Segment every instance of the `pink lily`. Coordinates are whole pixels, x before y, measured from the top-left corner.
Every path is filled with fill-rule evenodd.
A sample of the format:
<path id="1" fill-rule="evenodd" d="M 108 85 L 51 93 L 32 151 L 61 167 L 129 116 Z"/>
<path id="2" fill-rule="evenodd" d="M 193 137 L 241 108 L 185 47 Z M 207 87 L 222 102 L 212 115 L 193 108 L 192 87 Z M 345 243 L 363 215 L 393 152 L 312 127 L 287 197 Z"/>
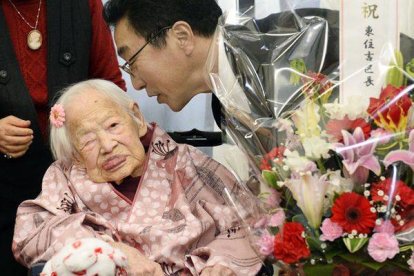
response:
<path id="1" fill-rule="evenodd" d="M 369 171 L 373 171 L 377 175 L 379 175 L 381 171 L 381 167 L 379 161 L 374 155 L 374 151 L 377 144 L 377 140 L 373 139 L 365 140 L 364 134 L 361 128 L 357 127 L 352 134 L 347 131 L 342 130 L 343 140 L 343 144 L 341 143 L 337 144 L 336 151 L 342 156 L 344 160 L 342 162 L 348 174 L 351 175 L 355 182 L 360 183 L 364 183 L 368 177 Z"/>
<path id="2" fill-rule="evenodd" d="M 408 141 L 409 145 L 409 149 L 407 150 L 398 150 L 392 151 L 385 156 L 384 161 L 384 165 L 387 167 L 392 163 L 399 161 L 401 161 L 409 166 L 413 171 L 414 169 L 414 130 L 412 130 L 409 135 L 409 139 Z"/>

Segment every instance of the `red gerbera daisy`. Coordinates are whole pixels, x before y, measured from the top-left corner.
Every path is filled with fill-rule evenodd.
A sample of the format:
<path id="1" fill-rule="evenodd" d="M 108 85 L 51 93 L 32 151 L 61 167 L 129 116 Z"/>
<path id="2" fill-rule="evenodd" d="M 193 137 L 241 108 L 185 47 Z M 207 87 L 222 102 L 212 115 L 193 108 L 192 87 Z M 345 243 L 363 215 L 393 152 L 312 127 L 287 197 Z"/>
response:
<path id="1" fill-rule="evenodd" d="M 332 208 L 332 214 L 331 220 L 339 224 L 343 228 L 344 232 L 351 233 L 354 229 L 359 233 L 370 233 L 373 227 L 375 226 L 376 214 L 370 211 L 371 206 L 368 200 L 364 196 L 351 192 L 341 194 L 337 199 L 336 199 Z"/>

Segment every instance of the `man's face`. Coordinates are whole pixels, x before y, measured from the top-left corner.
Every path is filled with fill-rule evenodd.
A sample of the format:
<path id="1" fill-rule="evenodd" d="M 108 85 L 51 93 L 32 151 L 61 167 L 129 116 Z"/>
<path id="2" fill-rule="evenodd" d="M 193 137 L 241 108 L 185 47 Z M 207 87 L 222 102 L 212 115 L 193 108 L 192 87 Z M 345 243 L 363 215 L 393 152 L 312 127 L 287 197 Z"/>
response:
<path id="1" fill-rule="evenodd" d="M 150 97 L 156 96 L 158 102 L 166 104 L 174 111 L 179 111 L 190 101 L 192 97 L 198 93 L 193 74 L 194 70 L 191 59 L 176 42 L 173 35 L 169 34 L 174 31 L 170 29 L 166 31 L 167 33 L 167 42 L 165 46 L 157 48 L 149 44 L 139 53 L 131 67 L 132 72 L 131 79 L 133 87 L 138 90 L 145 89 Z M 126 19 L 122 19 L 116 24 L 114 34 L 115 42 L 117 46 L 118 54 L 125 60 L 129 60 L 146 42 L 144 38 L 136 34 Z"/>
<path id="2" fill-rule="evenodd" d="M 70 136 L 76 149 L 79 163 L 85 167 L 88 175 L 93 182 L 115 182 L 120 183 L 127 176 L 141 176 L 145 160 L 145 151 L 141 143 L 139 138 L 145 134 L 146 128 L 144 123 L 138 126 L 133 120 L 130 115 L 115 103 L 99 94 L 94 90 L 89 90 L 82 94 L 75 97 L 74 102 L 82 102 L 82 104 L 70 104 L 66 111 L 66 117 L 69 129 Z"/>

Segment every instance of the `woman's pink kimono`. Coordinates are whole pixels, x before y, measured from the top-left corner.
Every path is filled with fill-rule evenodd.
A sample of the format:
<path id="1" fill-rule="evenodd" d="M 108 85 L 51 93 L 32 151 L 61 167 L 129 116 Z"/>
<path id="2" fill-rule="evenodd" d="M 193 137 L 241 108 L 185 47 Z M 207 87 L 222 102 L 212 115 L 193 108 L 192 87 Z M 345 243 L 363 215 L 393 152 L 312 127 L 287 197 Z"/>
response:
<path id="1" fill-rule="evenodd" d="M 85 170 L 75 166 L 65 170 L 59 162 L 52 164 L 44 176 L 42 192 L 36 199 L 23 202 L 18 209 L 14 236 L 13 249 L 16 258 L 27 266 L 40 261 L 47 261 L 66 243 L 82 237 L 95 237 L 102 238 L 109 236 L 116 240 L 121 240 L 139 249 L 152 260 L 160 263 L 166 275 L 171 275 L 179 271 L 189 271 L 195 276 L 207 266 L 222 264 L 230 268 L 238 275 L 255 275 L 263 264 L 251 246 L 245 231 L 236 218 L 234 209 L 225 204 L 224 198 L 228 194 L 243 201 L 244 192 L 240 189 L 232 175 L 221 165 L 208 157 L 195 148 L 187 145 L 176 144 L 164 131 L 155 127 L 147 155 L 145 171 L 141 178 L 133 202 L 120 193 L 109 183 L 95 183 L 89 180 Z"/>

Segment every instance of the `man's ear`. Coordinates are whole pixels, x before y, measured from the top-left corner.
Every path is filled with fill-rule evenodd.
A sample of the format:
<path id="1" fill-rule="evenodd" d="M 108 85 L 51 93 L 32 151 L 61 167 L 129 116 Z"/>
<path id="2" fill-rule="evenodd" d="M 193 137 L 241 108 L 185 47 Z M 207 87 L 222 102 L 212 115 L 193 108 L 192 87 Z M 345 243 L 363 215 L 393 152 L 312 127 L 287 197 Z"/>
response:
<path id="1" fill-rule="evenodd" d="M 183 50 L 186 55 L 191 55 L 194 49 L 195 45 L 195 37 L 193 31 L 191 27 L 187 22 L 183 21 L 178 21 L 171 27 L 172 35 L 175 39 L 177 42 L 178 47 Z"/>
<path id="2" fill-rule="evenodd" d="M 143 137 L 147 132 L 147 125 L 145 120 L 141 112 L 137 103 L 133 102 L 132 101 L 130 107 L 133 112 L 134 116 L 138 121 L 138 129 L 139 137 Z"/>

